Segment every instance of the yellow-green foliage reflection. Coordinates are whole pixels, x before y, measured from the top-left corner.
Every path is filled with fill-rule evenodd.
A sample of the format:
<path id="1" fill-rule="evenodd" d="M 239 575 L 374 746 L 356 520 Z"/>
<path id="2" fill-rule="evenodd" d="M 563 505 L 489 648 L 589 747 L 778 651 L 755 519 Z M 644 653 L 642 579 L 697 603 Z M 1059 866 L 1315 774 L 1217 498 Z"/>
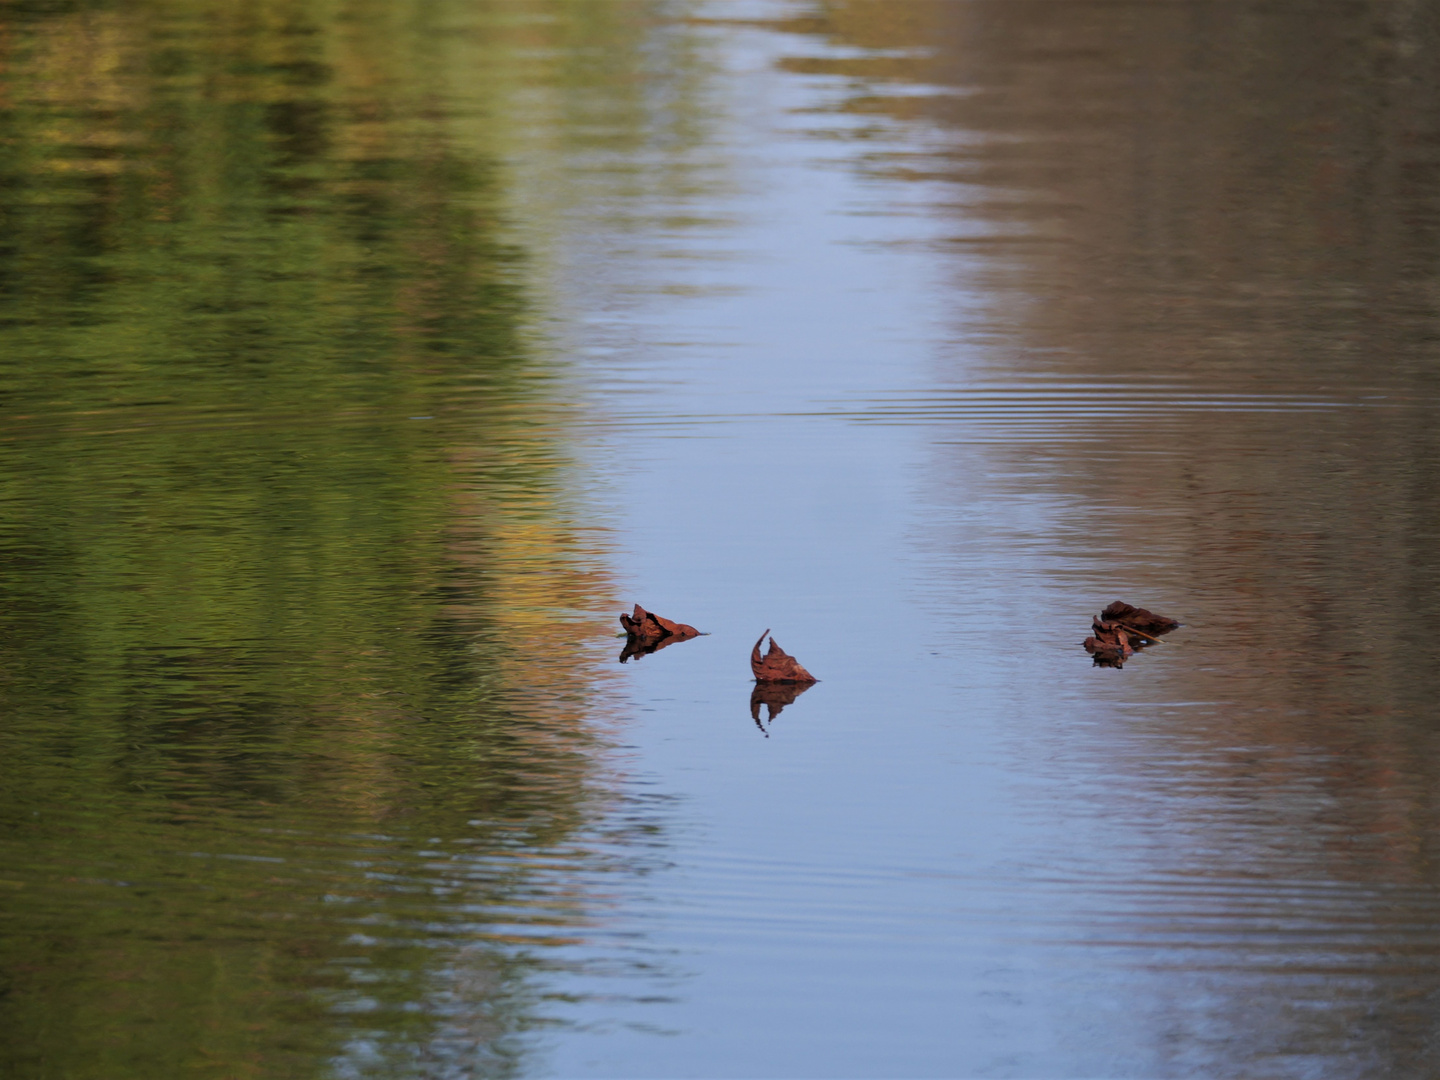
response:
<path id="1" fill-rule="evenodd" d="M 608 606 L 604 556 L 574 522 L 556 370 L 533 348 L 526 256 L 503 234 L 503 154 L 520 139 L 505 103 L 528 80 L 596 101 L 638 143 L 645 113 L 635 96 L 646 8 L 608 3 L 514 5 L 296 3 L 36 5 L 8 10 L 0 40 L 0 506 L 0 751 L 5 757 L 0 1014 L 0 1074 L 21 1077 L 285 1076 L 406 1071 L 430 1045 L 469 1055 L 480 1073 L 518 1069 L 516 1035 L 535 1022 L 528 980 L 538 946 L 572 938 L 587 901 L 564 867 L 586 861 L 574 838 L 606 798 L 594 738 L 597 678 L 579 646 L 595 626 L 563 613 Z M 563 60 L 579 43 L 607 49 L 603 72 Z"/>

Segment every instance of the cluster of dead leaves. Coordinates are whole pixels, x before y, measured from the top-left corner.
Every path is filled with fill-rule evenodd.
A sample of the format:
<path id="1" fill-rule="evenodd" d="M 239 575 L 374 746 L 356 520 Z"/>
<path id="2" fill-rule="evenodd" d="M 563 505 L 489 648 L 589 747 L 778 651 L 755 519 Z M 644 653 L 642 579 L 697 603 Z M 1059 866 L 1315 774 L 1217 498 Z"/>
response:
<path id="1" fill-rule="evenodd" d="M 1160 636 L 1172 631 L 1181 625 L 1178 621 L 1116 600 L 1092 621 L 1093 636 L 1087 637 L 1083 644 L 1092 657 L 1095 666 L 1121 668 L 1126 660 L 1140 649 L 1159 640 Z"/>
<path id="2" fill-rule="evenodd" d="M 1120 668 L 1131 655 L 1181 626 L 1178 621 L 1116 600 L 1092 621 L 1093 634 L 1082 643 L 1096 666 Z M 818 680 L 771 637 L 768 650 L 762 655 L 760 647 L 770 633 L 767 627 L 752 648 L 750 663 L 756 682 L 750 701 L 750 713 L 758 728 L 768 736 L 767 726 L 782 710 Z M 635 603 L 632 615 L 621 614 L 618 619 L 626 633 L 626 643 L 619 657 L 621 664 L 633 657 L 647 655 L 675 643 L 700 636 L 697 628 L 661 617 Z M 760 714 L 762 704 L 767 709 L 768 716 L 763 723 Z"/>
<path id="3" fill-rule="evenodd" d="M 692 626 L 675 622 L 646 610 L 637 603 L 631 615 L 619 614 L 619 621 L 626 634 L 627 640 L 620 657 L 622 663 L 634 656 L 647 655 L 677 642 L 700 636 L 701 632 Z M 752 648 L 751 663 L 752 671 L 758 683 L 811 684 L 817 681 L 794 657 L 786 653 L 772 637 L 767 652 L 762 656 L 760 646 L 770 631 L 766 629 Z"/>
<path id="4" fill-rule="evenodd" d="M 752 647 L 751 668 L 756 680 L 750 703 L 751 715 L 759 729 L 769 737 L 765 726 L 802 693 L 817 681 L 794 657 L 786 653 L 772 637 L 767 651 L 762 655 L 760 646 L 770 632 L 768 628 Z M 647 655 L 677 642 L 700 636 L 700 632 L 690 625 L 677 623 L 648 611 L 636 604 L 632 615 L 621 614 L 618 619 L 626 633 L 626 642 L 619 659 L 622 664 L 632 657 Z M 763 704 L 769 713 L 766 722 L 762 723 L 759 712 Z"/>

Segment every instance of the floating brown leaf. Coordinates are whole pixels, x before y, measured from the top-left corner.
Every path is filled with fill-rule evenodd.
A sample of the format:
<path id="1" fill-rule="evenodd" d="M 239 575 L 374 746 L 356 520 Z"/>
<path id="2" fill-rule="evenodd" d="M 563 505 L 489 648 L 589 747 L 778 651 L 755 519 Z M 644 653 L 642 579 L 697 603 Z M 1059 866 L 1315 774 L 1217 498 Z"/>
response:
<path id="1" fill-rule="evenodd" d="M 700 632 L 690 625 L 677 623 L 649 612 L 636 603 L 633 615 L 620 614 L 619 620 L 627 635 L 626 644 L 619 658 L 622 664 L 634 656 L 647 655 L 677 642 L 699 636 Z"/>
<path id="2" fill-rule="evenodd" d="M 1134 648 L 1130 645 L 1129 636 L 1126 631 L 1110 623 L 1097 619 L 1092 624 L 1094 635 L 1085 639 L 1084 646 L 1094 659 L 1095 666 L 1101 666 L 1118 668 L 1123 667 L 1124 661 L 1134 654 Z"/>
<path id="3" fill-rule="evenodd" d="M 1129 630 L 1138 631 L 1141 636 L 1161 635 L 1177 629 L 1181 624 L 1177 621 L 1154 613 L 1146 609 L 1138 608 L 1117 600 L 1105 608 L 1100 617 L 1104 620 L 1119 623 Z"/>
<path id="4" fill-rule="evenodd" d="M 757 682 L 753 688 L 750 700 L 750 713 L 757 727 L 768 737 L 767 726 L 782 712 L 784 707 L 793 703 L 798 697 L 813 686 L 813 681 L 804 683 L 798 682 Z M 768 714 L 766 720 L 762 722 L 760 715 L 760 708 L 762 704 L 766 706 Z"/>
<path id="5" fill-rule="evenodd" d="M 1158 640 L 1159 635 L 1170 632 L 1181 625 L 1176 621 L 1116 600 L 1092 621 L 1093 635 L 1084 640 L 1084 646 L 1093 658 L 1095 666 L 1121 668 L 1126 660 L 1148 644 Z"/>
<path id="6" fill-rule="evenodd" d="M 770 632 L 768 628 L 752 648 L 751 667 L 757 682 L 801 683 L 808 684 L 819 681 L 801 666 L 796 659 L 783 651 L 772 637 L 769 648 L 763 658 L 760 652 L 760 645 Z"/>
<path id="7" fill-rule="evenodd" d="M 636 603 L 632 617 L 622 613 L 619 617 L 619 621 L 628 634 L 644 642 L 657 641 L 672 636 L 682 640 L 698 636 L 699 632 L 692 626 L 677 623 L 647 611 Z"/>

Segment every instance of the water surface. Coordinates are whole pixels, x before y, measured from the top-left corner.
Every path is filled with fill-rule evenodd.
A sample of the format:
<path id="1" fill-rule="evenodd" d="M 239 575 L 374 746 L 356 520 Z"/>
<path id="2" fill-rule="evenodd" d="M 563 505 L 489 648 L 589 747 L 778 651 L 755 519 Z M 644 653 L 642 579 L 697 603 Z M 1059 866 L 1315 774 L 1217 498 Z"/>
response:
<path id="1" fill-rule="evenodd" d="M 0 1061 L 11 1076 L 1430 1076 L 1438 1068 L 1435 648 L 1437 225 L 1440 27 L 1420 4 L 1346 5 L 1298 16 L 1261 4 L 968 3 L 312 5 L 295 0 L 239 12 L 197 4 L 17 8 L 7 17 L 0 313 L 4 755 Z M 1117 670 L 1095 669 L 1079 644 L 1093 614 L 1117 596 L 1181 618 L 1186 627 Z M 753 700 L 745 655 L 766 626 L 822 680 L 776 714 Z M 635 601 L 710 634 L 620 666 L 615 615 Z"/>

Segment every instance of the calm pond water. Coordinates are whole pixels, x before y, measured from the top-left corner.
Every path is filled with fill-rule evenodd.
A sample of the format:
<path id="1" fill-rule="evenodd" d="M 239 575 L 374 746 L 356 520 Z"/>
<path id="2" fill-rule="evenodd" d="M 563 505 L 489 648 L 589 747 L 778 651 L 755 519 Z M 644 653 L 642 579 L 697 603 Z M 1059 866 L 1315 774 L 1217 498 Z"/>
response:
<path id="1" fill-rule="evenodd" d="M 1410 0 L 1322 6 L 821 0 L 413 2 L 24 1 L 0 10 L 0 1076 L 21 1078 L 742 1077 L 1430 1077 L 1440 1073 L 1440 425 L 1440 15 Z M 1178 617 L 1186 626 L 1117 669 L 1095 668 L 1081 646 L 1092 615 L 1117 597 Z M 753 696 L 746 655 L 765 627 L 822 680 L 778 711 Z M 635 602 L 710 635 L 620 665 L 617 614 Z"/>

